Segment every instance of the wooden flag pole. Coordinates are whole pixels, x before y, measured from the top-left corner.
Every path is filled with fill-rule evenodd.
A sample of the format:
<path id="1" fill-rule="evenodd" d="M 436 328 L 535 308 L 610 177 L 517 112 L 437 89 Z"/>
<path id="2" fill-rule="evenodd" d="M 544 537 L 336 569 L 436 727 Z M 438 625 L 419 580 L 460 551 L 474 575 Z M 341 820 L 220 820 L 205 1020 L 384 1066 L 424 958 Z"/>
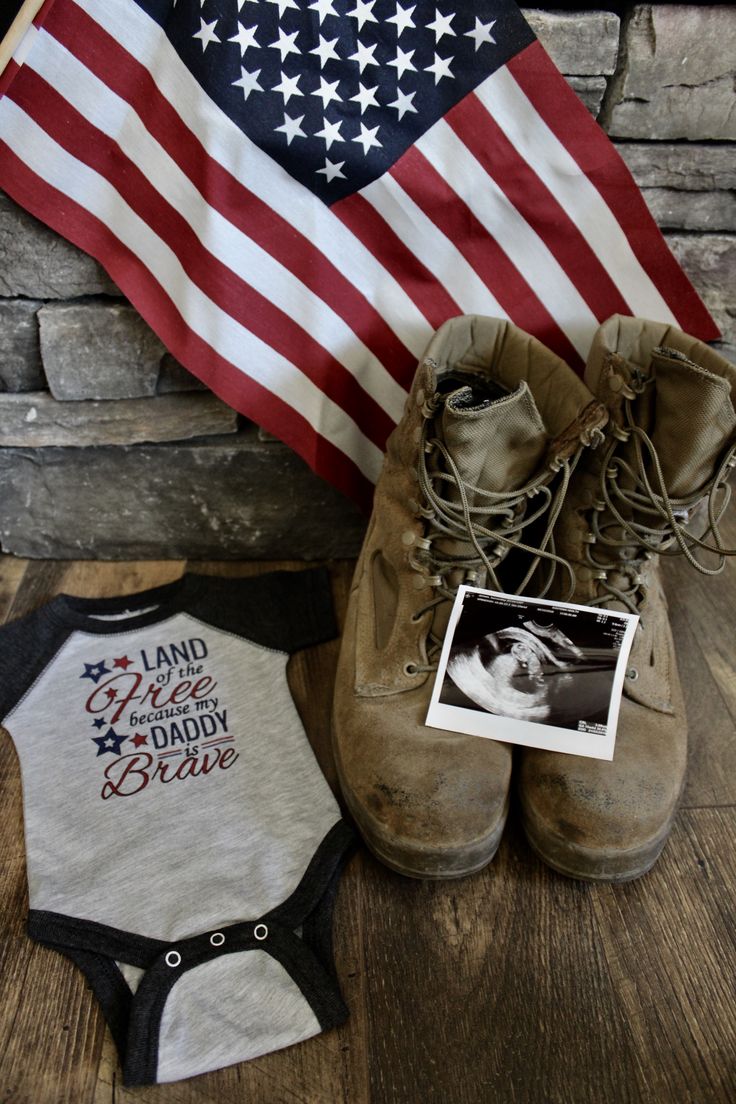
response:
<path id="1" fill-rule="evenodd" d="M 0 75 L 4 71 L 19 43 L 28 29 L 45 0 L 24 0 L 22 5 L 6 34 L 0 43 Z"/>

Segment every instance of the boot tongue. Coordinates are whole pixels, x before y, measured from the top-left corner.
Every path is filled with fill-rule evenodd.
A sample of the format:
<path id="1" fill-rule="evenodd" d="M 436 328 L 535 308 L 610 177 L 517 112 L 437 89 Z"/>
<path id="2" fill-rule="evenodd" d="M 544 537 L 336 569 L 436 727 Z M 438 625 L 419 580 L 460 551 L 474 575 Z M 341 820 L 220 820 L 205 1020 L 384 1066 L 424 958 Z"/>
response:
<path id="1" fill-rule="evenodd" d="M 440 427 L 440 435 L 459 472 L 468 503 L 472 508 L 492 505 L 482 491 L 510 494 L 527 483 L 538 469 L 546 451 L 549 438 L 526 381 L 516 391 L 495 399 L 471 386 L 464 386 L 449 394 L 445 400 Z M 445 537 L 435 540 L 436 549 L 444 556 L 454 559 L 471 559 L 478 557 L 472 541 L 456 537 Z M 499 528 L 500 518 L 480 511 L 472 515 L 475 523 L 493 530 Z M 442 496 L 454 504 L 462 504 L 459 488 L 449 482 L 443 484 Z M 465 581 L 464 569 L 458 568 L 447 576 L 448 585 L 455 587 Z M 441 607 L 437 611 L 435 629 L 449 617 L 449 602 L 447 610 Z M 485 585 L 482 571 L 477 578 L 478 585 Z"/>
<path id="2" fill-rule="evenodd" d="M 547 449 L 549 438 L 528 386 L 524 380 L 516 391 L 497 398 L 490 397 L 487 387 L 463 386 L 448 394 L 445 400 L 439 427 L 439 434 L 458 470 L 469 506 L 488 506 L 490 501 L 480 491 L 511 494 L 529 481 L 538 469 Z M 471 541 L 453 537 L 435 539 L 435 548 L 445 557 L 462 560 L 477 558 L 477 552 Z M 433 632 L 440 638 L 445 632 L 452 604 L 449 600 L 438 606 L 433 619 Z M 474 523 L 495 530 L 501 521 L 489 512 L 473 513 Z M 462 500 L 457 485 L 443 482 L 442 496 L 454 504 L 461 504 Z M 450 587 L 456 587 L 465 581 L 465 570 L 459 567 L 448 574 L 446 581 Z M 483 572 L 479 571 L 476 585 L 483 586 L 486 581 Z"/>
<path id="3" fill-rule="evenodd" d="M 650 369 L 653 383 L 636 402 L 636 422 L 651 438 L 660 465 L 665 486 L 671 498 L 686 498 L 696 493 L 713 476 L 716 465 L 726 445 L 736 431 L 736 420 L 729 381 L 695 363 L 679 351 L 662 346 L 652 350 Z M 642 448 L 647 477 L 655 493 L 660 492 L 659 481 L 647 449 Z M 630 443 L 623 447 L 623 456 L 634 471 L 638 470 L 634 445 Z M 628 574 L 611 573 L 609 580 L 614 585 L 625 590 L 629 582 Z M 657 527 L 656 519 L 623 509 L 625 513 L 653 528 Z M 623 562 L 637 555 L 637 548 L 621 548 L 618 554 Z M 620 487 L 630 490 L 634 488 L 633 479 L 621 474 Z M 609 609 L 625 609 L 622 603 L 610 602 Z M 619 530 L 616 535 L 626 540 L 625 530 Z"/>
<path id="4" fill-rule="evenodd" d="M 653 350 L 652 370 L 655 375 L 655 389 L 654 409 L 649 412 L 653 422 L 650 432 L 662 469 L 665 484 L 672 498 L 685 497 L 697 491 L 712 477 L 717 462 L 726 444 L 736 430 L 736 419 L 728 381 L 699 366 L 677 351 L 662 347 Z"/>
<path id="5" fill-rule="evenodd" d="M 529 388 L 525 380 L 516 391 L 495 400 L 476 393 L 470 385 L 460 388 L 446 397 L 441 422 L 441 436 L 461 475 L 471 505 L 480 505 L 485 501 L 482 495 L 475 494 L 472 488 L 477 487 L 485 491 L 512 492 L 527 483 L 537 469 L 545 453 L 549 439 Z M 458 490 L 448 485 L 447 497 L 456 502 L 460 501 Z"/>

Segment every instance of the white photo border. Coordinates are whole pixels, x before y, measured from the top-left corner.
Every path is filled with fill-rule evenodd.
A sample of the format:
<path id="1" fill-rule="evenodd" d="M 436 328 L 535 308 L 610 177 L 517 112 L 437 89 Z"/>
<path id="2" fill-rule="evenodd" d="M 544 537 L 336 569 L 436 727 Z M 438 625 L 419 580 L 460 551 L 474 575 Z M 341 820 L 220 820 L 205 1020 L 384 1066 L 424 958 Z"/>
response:
<path id="1" fill-rule="evenodd" d="M 598 611 L 622 622 L 624 629 L 613 678 L 605 734 L 586 732 L 544 723 L 518 719 L 441 702 L 440 698 L 456 629 L 469 593 L 503 600 L 504 604 L 550 607 L 564 611 L 578 610 L 589 615 L 599 608 L 521 595 L 512 595 L 462 584 L 458 589 L 445 636 L 426 720 L 427 726 L 520 745 L 611 761 L 614 756 L 616 732 L 627 663 L 639 620 L 638 614 L 602 609 Z"/>

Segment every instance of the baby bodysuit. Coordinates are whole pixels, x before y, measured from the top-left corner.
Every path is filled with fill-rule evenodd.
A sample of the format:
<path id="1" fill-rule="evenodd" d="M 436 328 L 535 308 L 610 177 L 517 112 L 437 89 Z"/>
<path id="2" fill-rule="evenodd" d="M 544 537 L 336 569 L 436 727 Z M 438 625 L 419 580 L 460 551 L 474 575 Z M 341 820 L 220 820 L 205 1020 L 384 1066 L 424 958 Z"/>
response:
<path id="1" fill-rule="evenodd" d="M 346 1016 L 331 958 L 331 912 L 339 871 L 353 837 L 314 758 L 287 686 L 288 654 L 336 635 L 327 572 L 321 569 L 232 579 L 193 575 L 136 595 L 97 601 L 61 595 L 29 616 L 0 628 L 0 715 L 16 746 L 21 766 L 30 904 L 28 928 L 31 937 L 68 955 L 85 973 L 105 1012 L 119 1051 L 127 1085 L 181 1079 L 290 1045 L 340 1023 Z"/>

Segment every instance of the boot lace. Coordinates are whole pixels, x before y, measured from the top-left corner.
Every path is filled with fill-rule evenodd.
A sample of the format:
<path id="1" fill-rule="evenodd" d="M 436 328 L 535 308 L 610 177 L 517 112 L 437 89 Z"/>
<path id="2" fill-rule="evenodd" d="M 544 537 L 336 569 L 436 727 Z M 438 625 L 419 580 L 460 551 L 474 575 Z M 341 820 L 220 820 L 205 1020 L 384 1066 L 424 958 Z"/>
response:
<path id="1" fill-rule="evenodd" d="M 732 496 L 727 476 L 736 464 L 736 441 L 729 449 L 705 486 L 689 496 L 677 498 L 668 493 L 659 458 L 651 438 L 635 421 L 633 403 L 655 380 L 634 371 L 630 386 L 623 387 L 625 426 L 608 425 L 612 438 L 603 457 L 599 486 L 600 497 L 593 502 L 590 531 L 585 538 L 585 558 L 595 578 L 601 582 L 601 595 L 589 601 L 589 605 L 604 605 L 614 597 L 636 614 L 647 592 L 639 569 L 655 555 L 683 555 L 696 570 L 705 575 L 717 575 L 723 570 L 727 557 L 736 555 L 736 549 L 724 548 L 718 526 Z M 699 536 L 687 527 L 693 508 L 703 502 L 707 504 L 708 526 Z M 633 442 L 634 466 L 616 454 L 621 442 Z M 697 554 L 698 550 L 717 557 L 715 566 L 709 566 Z M 600 558 L 604 549 L 619 550 L 616 558 Z M 622 487 L 618 481 L 623 474 L 628 486 Z"/>
<path id="2" fill-rule="evenodd" d="M 418 587 L 431 586 L 436 595 L 413 614 L 413 620 L 418 621 L 425 613 L 448 600 L 454 600 L 460 581 L 475 584 L 484 571 L 488 588 L 503 591 L 496 570 L 511 548 L 530 554 L 530 566 L 513 593 L 522 594 L 542 562 L 546 564 L 546 576 L 538 590 L 540 598 L 548 593 L 558 568 L 566 572 L 569 588 L 566 601 L 573 595 L 575 580 L 572 564 L 555 552 L 553 530 L 564 501 L 571 476 L 588 441 L 584 442 L 569 459 L 554 461 L 526 484 L 513 491 L 493 492 L 464 480 L 455 461 L 443 441 L 433 433 L 433 416 L 440 404 L 437 396 L 424 403 L 418 467 L 418 482 L 425 504 L 416 511 L 427 523 L 424 537 L 416 541 L 408 562 L 416 572 Z M 436 671 L 443 639 L 430 629 L 427 641 L 428 663 L 408 664 L 408 674 Z M 546 513 L 546 529 L 537 548 L 523 541 L 524 531 Z M 448 538 L 471 544 L 474 554 L 452 555 L 436 546 L 436 541 Z M 555 490 L 549 489 L 550 470 L 561 474 Z M 452 501 L 445 495 L 448 488 L 454 488 L 460 501 Z M 529 509 L 530 500 L 539 498 L 537 508 Z M 602 432 L 596 429 L 597 440 L 603 440 Z"/>

